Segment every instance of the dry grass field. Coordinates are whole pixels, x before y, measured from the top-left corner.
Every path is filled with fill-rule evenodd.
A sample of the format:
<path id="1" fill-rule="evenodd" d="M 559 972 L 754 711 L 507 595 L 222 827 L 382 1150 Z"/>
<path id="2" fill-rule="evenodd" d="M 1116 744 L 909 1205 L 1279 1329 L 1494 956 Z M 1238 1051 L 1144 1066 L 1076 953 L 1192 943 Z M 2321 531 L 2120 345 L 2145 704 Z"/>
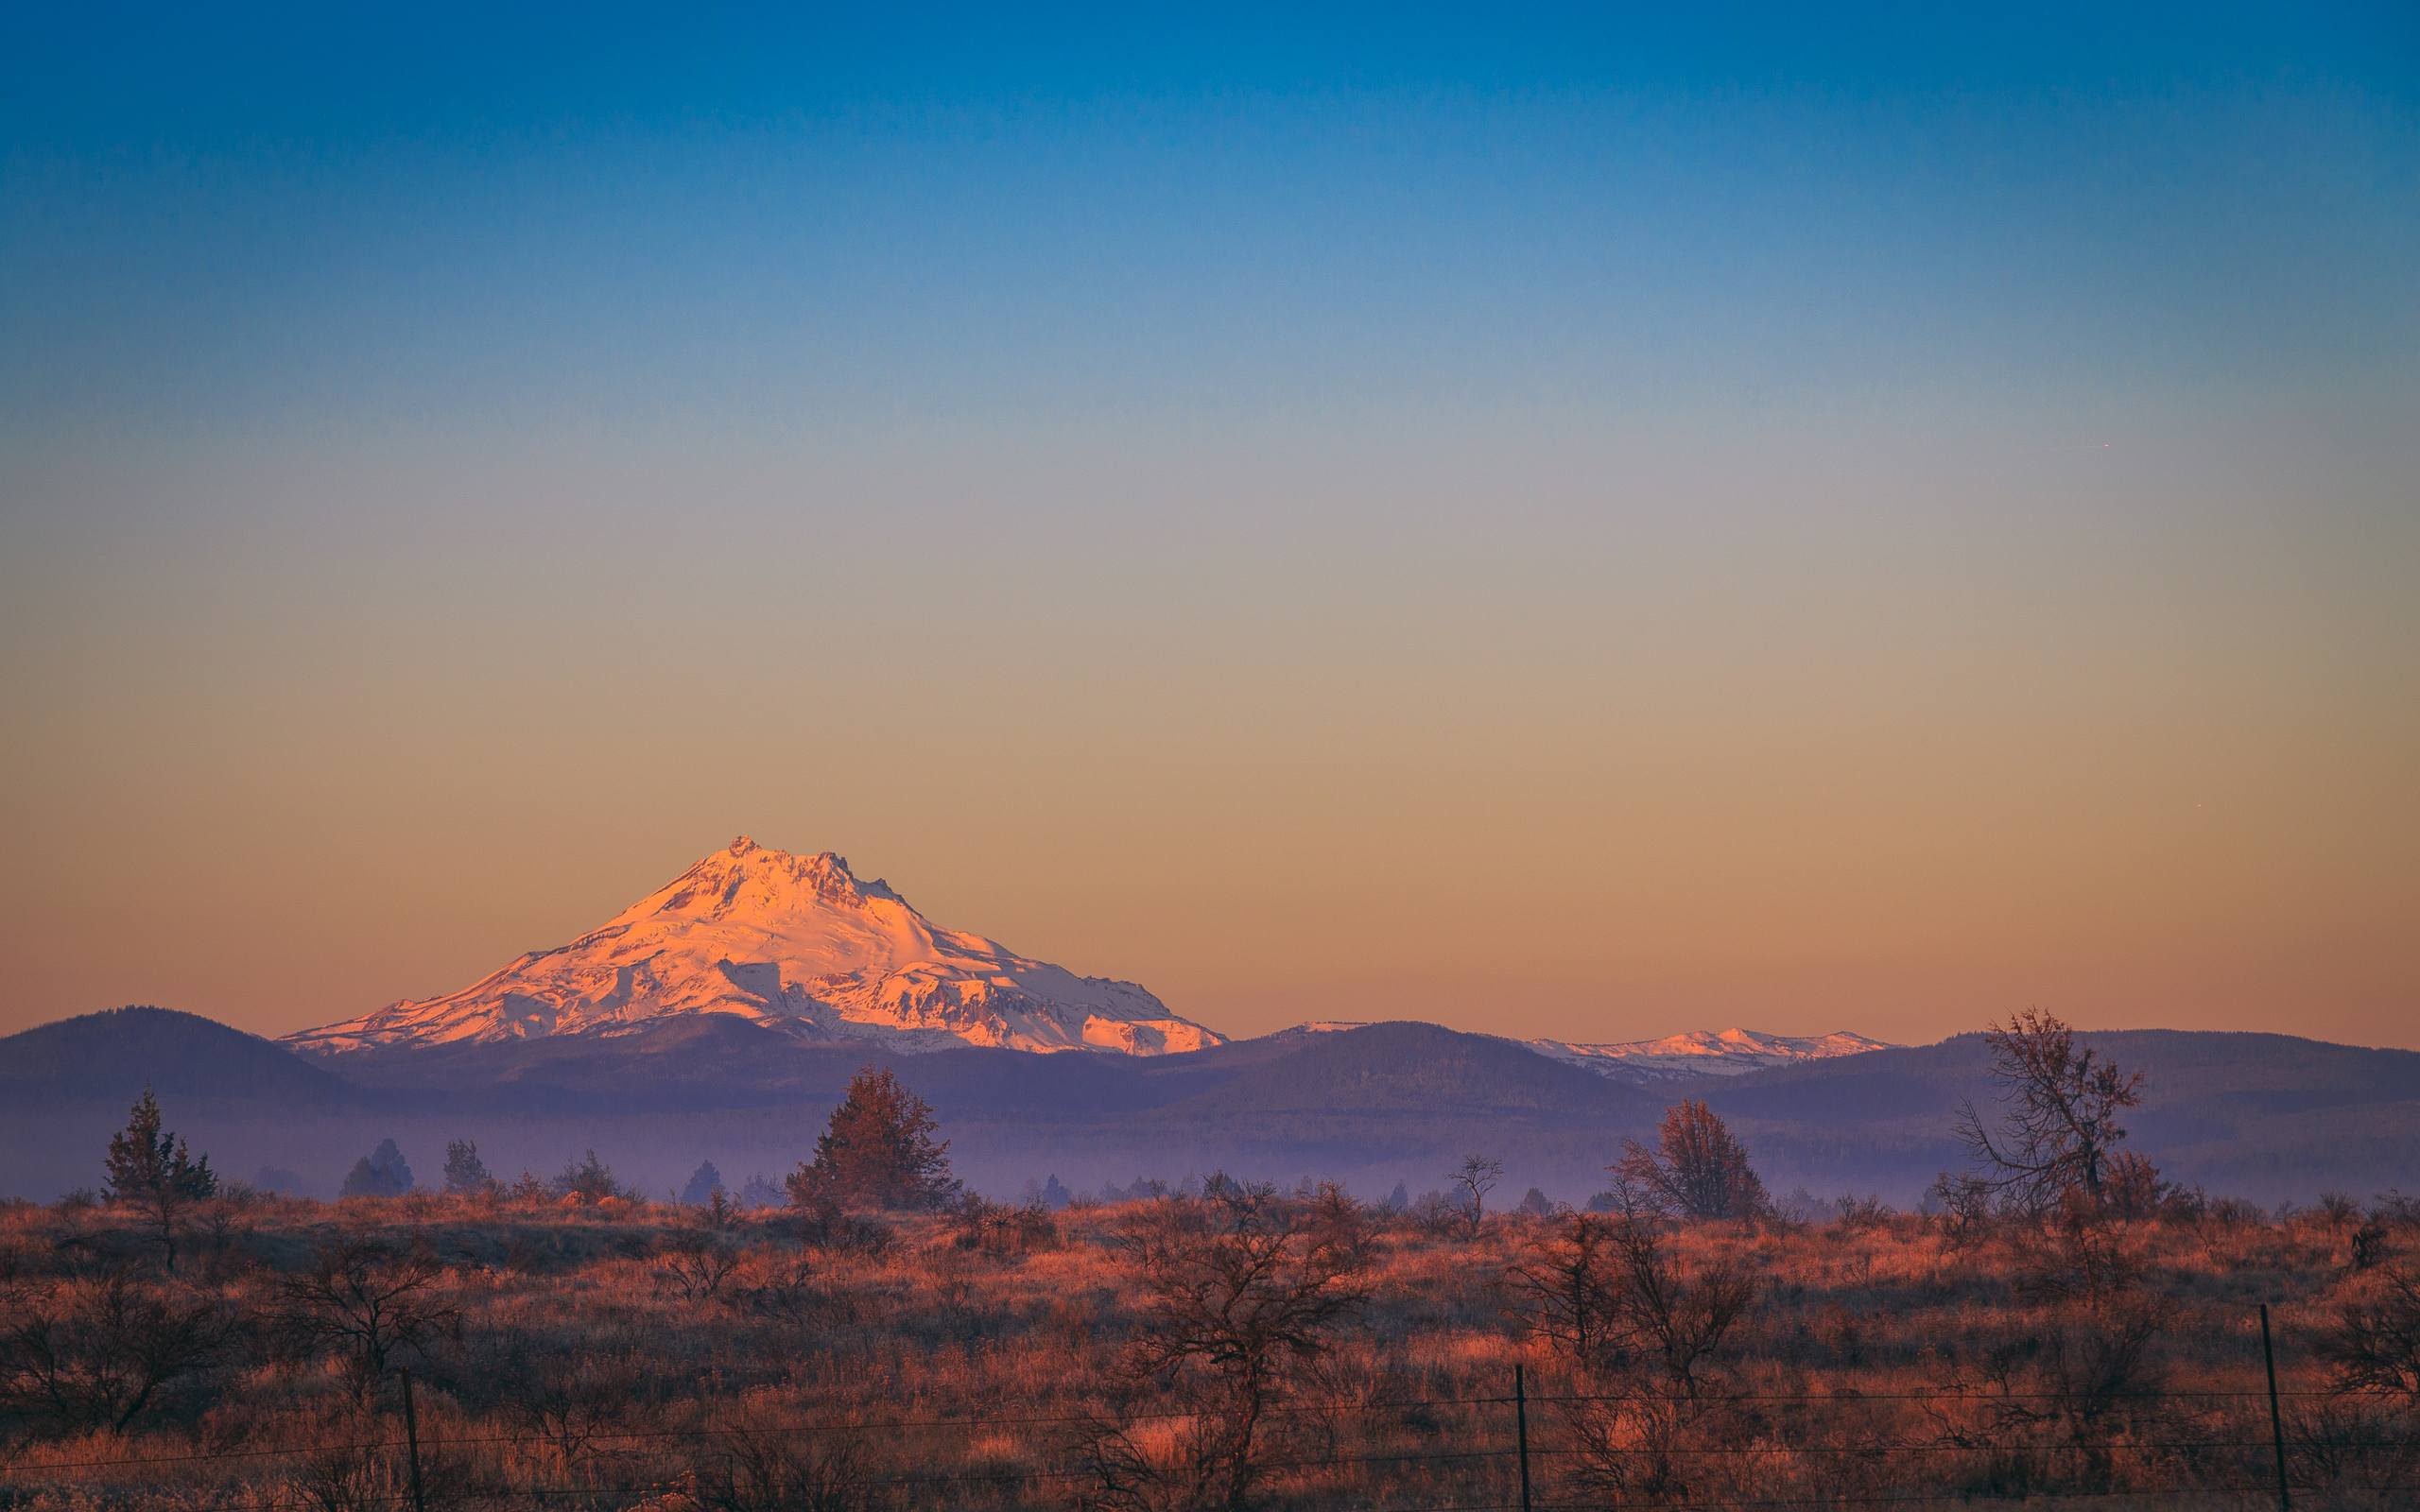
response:
<path id="1" fill-rule="evenodd" d="M 2271 1506 L 2278 1494 L 2258 1304 L 2271 1303 L 2286 1467 L 2297 1508 L 2420 1505 L 2420 1302 L 2395 1252 L 2420 1254 L 2420 1225 L 2407 1203 L 2265 1215 L 2238 1204 L 2172 1201 L 2148 1219 L 1975 1225 L 1852 1207 L 1830 1221 L 1678 1223 L 1605 1214 L 1380 1212 L 1338 1194 L 1227 1187 L 1207 1195 L 1047 1211 L 980 1204 L 909 1218 L 722 1211 L 631 1201 L 418 1195 L 326 1205 L 233 1193 L 190 1206 L 171 1274 L 154 1228 L 122 1207 L 80 1204 L 0 1211 L 0 1504 L 54 1512 L 104 1507 L 715 1509 L 1004 1507 L 1480 1508 L 1521 1505 L 1524 1430 L 1531 1506 Z"/>

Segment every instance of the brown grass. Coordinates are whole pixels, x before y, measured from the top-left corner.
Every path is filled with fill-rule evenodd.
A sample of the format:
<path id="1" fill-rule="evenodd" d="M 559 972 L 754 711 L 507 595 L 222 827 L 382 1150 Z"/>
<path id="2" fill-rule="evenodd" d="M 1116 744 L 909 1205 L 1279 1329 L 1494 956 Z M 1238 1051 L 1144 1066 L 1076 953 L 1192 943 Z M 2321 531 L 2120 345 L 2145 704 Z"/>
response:
<path id="1" fill-rule="evenodd" d="M 17 1205 L 0 1218 L 0 1505 L 28 1507 L 407 1507 L 401 1372 L 411 1373 L 429 1507 L 1019 1507 L 1102 1504 L 1084 1469 L 1087 1437 L 1114 1428 L 1153 1463 L 1180 1458 L 1204 1400 L 1182 1373 L 1139 1378 L 1125 1368 L 1149 1302 L 1120 1241 L 1170 1208 L 1143 1202 L 1002 1226 L 922 1216 L 818 1246 L 786 1214 L 752 1214 L 712 1233 L 689 1211 L 617 1200 L 592 1208 L 423 1197 L 331 1205 L 253 1197 L 204 1211 L 170 1278 L 131 1214 Z M 1366 1308 L 1278 1387 L 1255 1497 L 1274 1508 L 1512 1505 L 1514 1366 L 1525 1376 L 1539 1506 L 2064 1504 L 2115 1509 L 2275 1504 L 2256 1306 L 2272 1302 L 2297 1507 L 2420 1506 L 2420 1427 L 2408 1396 L 2338 1390 L 2325 1349 L 2344 1308 L 2378 1288 L 2383 1268 L 2352 1269 L 2347 1226 L 2313 1215 L 2281 1223 L 2223 1216 L 2115 1226 L 2089 1239 L 2009 1230 L 1955 1249 L 1929 1220 L 1895 1215 L 1872 1228 L 1730 1224 L 1665 1231 L 1660 1252 L 1681 1284 L 1727 1265 L 1754 1282 L 1754 1297 L 1692 1391 L 1634 1352 L 1584 1361 L 1526 1327 L 1511 1269 L 1555 1241 L 1553 1220 L 1492 1217 L 1476 1238 L 1443 1235 L 1398 1217 L 1370 1216 Z M 337 1330 L 302 1327 L 294 1280 L 345 1237 L 437 1263 L 382 1373 Z M 163 1316 L 198 1320 L 202 1348 L 125 1410 Z M 731 1261 L 709 1289 L 698 1257 Z M 122 1296 L 113 1315 L 98 1300 L 113 1276 Z"/>

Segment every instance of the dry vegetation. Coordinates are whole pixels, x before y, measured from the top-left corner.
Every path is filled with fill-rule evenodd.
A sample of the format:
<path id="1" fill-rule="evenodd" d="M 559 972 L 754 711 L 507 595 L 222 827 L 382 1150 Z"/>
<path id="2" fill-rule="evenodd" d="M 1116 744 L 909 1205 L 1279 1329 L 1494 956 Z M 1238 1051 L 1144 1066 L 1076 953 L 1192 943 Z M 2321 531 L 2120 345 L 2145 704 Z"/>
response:
<path id="1" fill-rule="evenodd" d="M 2412 1211 L 2318 1209 L 2277 1222 L 2231 1204 L 2078 1228 L 1857 1212 L 1823 1225 L 1491 1214 L 1478 1228 L 1371 1211 L 1333 1193 L 1226 1193 L 1048 1213 L 987 1206 L 878 1223 L 631 1204 L 422 1195 L 326 1205 L 233 1195 L 195 1205 L 173 1276 L 143 1214 L 105 1207 L 13 1208 L 0 1228 L 0 1502 L 21 1506 L 410 1506 L 400 1383 L 412 1376 L 426 1504 L 441 1507 L 1388 1506 L 1514 1504 L 1513 1367 L 1525 1373 L 1536 1505 L 1857 1505 L 1871 1498 L 2094 1495 L 2096 1506 L 2269 1505 L 2274 1495 L 2256 1304 L 2273 1302 L 2290 1473 L 2302 1506 L 2409 1506 L 2420 1479 L 2420 1296 L 2393 1252 L 2420 1249 Z"/>
<path id="2" fill-rule="evenodd" d="M 777 1211 L 636 1202 L 592 1155 L 553 1181 L 494 1182 L 466 1142 L 448 1152 L 450 1194 L 354 1198 L 332 1207 L 225 1189 L 164 1130 L 147 1094 L 109 1153 L 113 1198 L 0 1211 L 0 1506 L 353 1509 L 545 1506 L 683 1512 L 899 1507 L 1193 1509 L 1957 1505 L 2270 1506 L 2290 1481 L 2300 1507 L 2409 1507 L 2420 1491 L 2420 1206 L 2395 1196 L 2275 1214 L 2171 1186 L 2119 1143 L 2140 1087 L 2040 1015 L 1995 1031 L 2009 1076 L 2000 1120 L 1970 1110 L 1978 1168 L 1943 1181 L 1923 1216 L 1847 1198 L 1820 1222 L 1772 1204 L 1739 1144 L 1700 1103 L 1673 1108 L 1655 1148 L 1627 1144 L 1597 1211 L 1486 1211 L 1501 1164 L 1476 1155 L 1421 1203 L 1374 1208 L 1331 1186 L 1283 1193 L 1215 1177 L 1201 1191 L 1098 1205 L 1004 1207 L 958 1191 L 928 1108 L 888 1073 L 862 1074 Z M 2280 1396 L 2271 1398 L 2262 1339 L 2275 1332 Z"/>

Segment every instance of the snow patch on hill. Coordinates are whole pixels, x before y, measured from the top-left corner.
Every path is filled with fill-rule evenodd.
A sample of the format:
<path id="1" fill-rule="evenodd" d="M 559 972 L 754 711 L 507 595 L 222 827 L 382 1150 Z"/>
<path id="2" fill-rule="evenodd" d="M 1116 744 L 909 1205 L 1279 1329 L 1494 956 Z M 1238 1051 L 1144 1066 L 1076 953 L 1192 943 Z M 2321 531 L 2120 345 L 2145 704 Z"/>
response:
<path id="1" fill-rule="evenodd" d="M 1692 1031 L 1654 1040 L 1622 1042 L 1594 1043 L 1541 1039 L 1523 1041 L 1542 1055 L 1602 1074 L 1649 1080 L 1736 1075 L 1781 1065 L 1849 1056 L 1890 1047 L 1886 1042 L 1845 1030 L 1814 1037 L 1789 1037 L 1736 1028 Z"/>
<path id="2" fill-rule="evenodd" d="M 1887 1042 L 1844 1030 L 1816 1037 L 1788 1037 L 1737 1028 L 1686 1032 L 1654 1040 L 1618 1042 L 1590 1042 L 1494 1036 L 1556 1060 L 1617 1079 L 1649 1082 L 1736 1075 L 1777 1066 L 1892 1048 Z M 1362 1021 L 1317 1020 L 1295 1024 L 1270 1038 L 1342 1033 L 1371 1026 Z"/>

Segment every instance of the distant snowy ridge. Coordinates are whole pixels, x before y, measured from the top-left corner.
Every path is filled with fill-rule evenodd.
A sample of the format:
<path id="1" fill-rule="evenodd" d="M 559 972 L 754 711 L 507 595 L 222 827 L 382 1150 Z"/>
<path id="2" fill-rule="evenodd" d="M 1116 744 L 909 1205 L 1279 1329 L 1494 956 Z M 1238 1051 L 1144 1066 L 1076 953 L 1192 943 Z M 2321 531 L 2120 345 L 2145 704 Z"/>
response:
<path id="1" fill-rule="evenodd" d="M 562 947 L 527 954 L 464 989 L 430 1000 L 402 1000 L 361 1018 L 289 1035 L 286 1043 L 320 1053 L 632 1030 L 667 1016 L 727 1012 L 811 1040 L 864 1040 L 908 1051 L 978 1045 L 1039 1052 L 1080 1050 L 1154 1056 L 1223 1044 L 1224 1037 L 1179 1016 L 1136 984 L 1087 976 L 1023 956 L 982 936 L 937 928 L 881 880 L 861 881 L 836 853 L 801 855 L 767 849 L 742 835 L 597 928 Z"/>
<path id="2" fill-rule="evenodd" d="M 1654 1040 L 1599 1043 L 1495 1036 L 1551 1058 L 1611 1077 L 1644 1082 L 1685 1080 L 1706 1076 L 1731 1076 L 1777 1066 L 1893 1048 L 1887 1042 L 1844 1030 L 1815 1037 L 1788 1037 L 1737 1028 L 1686 1032 Z M 1369 1026 L 1365 1022 L 1324 1020 L 1302 1022 L 1277 1033 L 1291 1036 L 1344 1032 Z"/>
<path id="3" fill-rule="evenodd" d="M 1844 1030 L 1814 1037 L 1789 1037 L 1737 1028 L 1692 1031 L 1655 1040 L 1608 1043 L 1589 1043 L 1540 1039 L 1520 1041 L 1542 1055 L 1599 1073 L 1651 1080 L 1736 1075 L 1777 1066 L 1893 1048 L 1887 1042 Z"/>

